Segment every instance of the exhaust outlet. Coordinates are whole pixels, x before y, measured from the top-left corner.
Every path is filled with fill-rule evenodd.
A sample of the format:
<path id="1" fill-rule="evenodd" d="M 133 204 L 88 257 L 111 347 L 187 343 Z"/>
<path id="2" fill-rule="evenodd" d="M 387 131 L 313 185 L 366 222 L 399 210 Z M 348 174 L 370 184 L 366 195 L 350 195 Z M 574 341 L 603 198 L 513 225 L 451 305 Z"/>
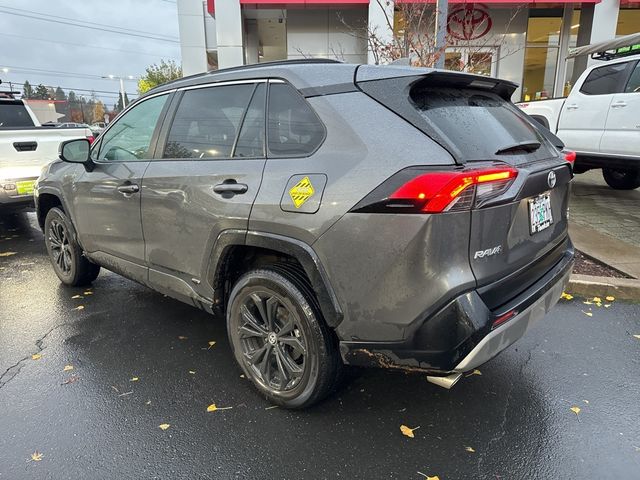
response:
<path id="1" fill-rule="evenodd" d="M 451 389 L 457 382 L 462 376 L 462 373 L 457 372 L 447 376 L 442 377 L 438 376 L 427 376 L 427 380 L 431 383 L 447 389 Z"/>

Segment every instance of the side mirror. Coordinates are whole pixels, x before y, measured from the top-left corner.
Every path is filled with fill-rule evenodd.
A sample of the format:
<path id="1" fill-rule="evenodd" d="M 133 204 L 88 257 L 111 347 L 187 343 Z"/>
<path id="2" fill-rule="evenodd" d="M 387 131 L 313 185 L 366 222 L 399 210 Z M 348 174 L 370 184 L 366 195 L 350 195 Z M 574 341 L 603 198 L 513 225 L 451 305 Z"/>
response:
<path id="1" fill-rule="evenodd" d="M 61 143 L 59 149 L 59 156 L 61 160 L 71 163 L 79 163 L 88 165 L 93 163 L 90 158 L 90 142 L 86 139 L 76 139 L 74 140 L 68 140 Z"/>

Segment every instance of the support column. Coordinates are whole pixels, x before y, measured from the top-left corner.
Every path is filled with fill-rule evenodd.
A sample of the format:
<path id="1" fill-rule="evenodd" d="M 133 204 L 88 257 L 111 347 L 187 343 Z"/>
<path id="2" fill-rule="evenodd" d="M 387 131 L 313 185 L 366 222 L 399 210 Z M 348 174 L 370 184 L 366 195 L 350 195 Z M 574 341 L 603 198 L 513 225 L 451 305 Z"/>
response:
<path id="1" fill-rule="evenodd" d="M 369 4 L 368 23 L 368 27 L 367 36 L 369 37 L 371 33 L 374 33 L 378 39 L 385 43 L 390 43 L 393 39 L 394 2 L 390 1 L 388 6 L 386 0 L 370 0 Z M 368 53 L 368 63 L 373 64 L 377 63 L 376 56 L 372 50 L 371 42 L 368 37 L 368 43 L 367 47 Z"/>
<path id="2" fill-rule="evenodd" d="M 594 4 L 582 4 L 580 12 L 580 24 L 577 39 L 577 47 L 587 45 L 591 43 L 591 38 L 595 6 Z M 587 56 L 581 56 L 576 58 L 575 57 L 573 72 L 571 82 L 573 86 L 581 74 L 583 73 L 587 66 Z"/>
<path id="3" fill-rule="evenodd" d="M 219 68 L 223 68 L 244 65 L 243 37 L 243 22 L 241 8 L 239 0 L 218 0 L 215 4 L 216 30 Z"/>
<path id="4" fill-rule="evenodd" d="M 620 0 L 601 0 L 603 1 L 595 6 L 590 43 L 592 43 L 614 39 L 616 35 L 618 16 L 620 5 Z M 587 60 L 589 66 L 597 62 L 590 59 Z"/>
<path id="5" fill-rule="evenodd" d="M 177 0 L 178 23 L 183 74 L 186 76 L 207 71 L 206 40 L 205 35 L 205 24 L 202 0 Z"/>
<path id="6" fill-rule="evenodd" d="M 558 54 L 556 68 L 553 97 L 559 97 L 563 96 L 564 85 L 566 77 L 566 69 L 567 67 L 566 58 L 568 51 L 571 33 L 571 25 L 573 13 L 573 4 L 565 4 L 564 9 L 560 33 Z"/>

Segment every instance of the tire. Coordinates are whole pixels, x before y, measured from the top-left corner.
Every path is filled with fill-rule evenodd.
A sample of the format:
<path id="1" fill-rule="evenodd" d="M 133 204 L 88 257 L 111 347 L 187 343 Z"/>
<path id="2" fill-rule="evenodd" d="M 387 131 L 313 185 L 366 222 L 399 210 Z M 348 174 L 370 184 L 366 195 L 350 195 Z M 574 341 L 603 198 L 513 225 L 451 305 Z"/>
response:
<path id="1" fill-rule="evenodd" d="M 91 262 L 82 255 L 82 250 L 76 240 L 70 220 L 60 208 L 51 208 L 47 214 L 44 227 L 45 243 L 54 271 L 62 283 L 68 286 L 81 286 L 89 284 L 96 279 L 101 267 Z"/>
<path id="2" fill-rule="evenodd" d="M 296 409 L 306 408 L 326 397 L 339 384 L 343 365 L 337 349 L 337 341 L 323 319 L 307 279 L 293 268 L 279 265 L 246 272 L 235 284 L 230 294 L 227 311 L 227 329 L 231 347 L 237 362 L 256 388 L 273 403 L 287 408 Z"/>
<path id="3" fill-rule="evenodd" d="M 612 188 L 619 190 L 631 190 L 640 187 L 640 169 L 634 170 L 623 170 L 607 168 L 603 168 L 602 171 L 605 182 Z"/>

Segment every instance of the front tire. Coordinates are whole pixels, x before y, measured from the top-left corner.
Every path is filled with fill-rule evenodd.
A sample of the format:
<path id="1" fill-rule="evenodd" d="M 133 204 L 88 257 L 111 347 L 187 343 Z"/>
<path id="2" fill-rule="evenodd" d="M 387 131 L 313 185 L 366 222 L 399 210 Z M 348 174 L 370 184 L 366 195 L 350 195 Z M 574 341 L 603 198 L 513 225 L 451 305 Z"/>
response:
<path id="1" fill-rule="evenodd" d="M 603 168 L 602 171 L 605 182 L 612 188 L 619 190 L 632 190 L 640 187 L 640 169 L 632 170 L 623 170 L 608 168 Z"/>
<path id="2" fill-rule="evenodd" d="M 97 278 L 101 267 L 91 262 L 82 255 L 82 250 L 75 239 L 70 220 L 60 208 L 52 208 L 46 215 L 44 233 L 46 246 L 54 271 L 62 283 L 68 286 L 81 286 L 89 284 Z"/>
<path id="3" fill-rule="evenodd" d="M 275 267 L 249 271 L 236 282 L 230 295 L 227 311 L 227 328 L 231 346 L 236 360 L 246 375 L 271 402 L 292 409 L 305 408 L 321 400 L 334 389 L 340 377 L 339 373 L 342 363 L 336 348 L 336 340 L 324 321 L 307 281 L 299 273 L 287 268 Z"/>

